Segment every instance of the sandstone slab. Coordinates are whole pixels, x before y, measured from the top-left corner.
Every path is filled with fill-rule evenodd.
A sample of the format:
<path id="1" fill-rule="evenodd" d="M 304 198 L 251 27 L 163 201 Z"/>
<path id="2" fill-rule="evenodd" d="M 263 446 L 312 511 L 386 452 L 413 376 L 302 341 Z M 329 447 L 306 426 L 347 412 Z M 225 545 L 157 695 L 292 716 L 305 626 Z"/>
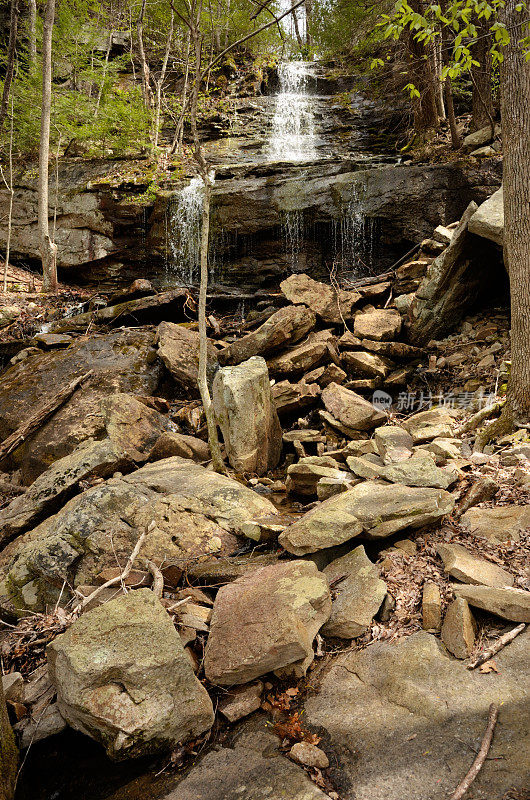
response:
<path id="1" fill-rule="evenodd" d="M 314 280 L 305 274 L 293 274 L 280 283 L 280 287 L 285 297 L 292 303 L 302 303 L 315 312 L 325 322 L 340 324 L 343 320 L 351 317 L 353 306 L 360 300 L 361 296 L 358 292 L 354 291 L 337 290 L 331 286 Z"/>
<path id="2" fill-rule="evenodd" d="M 436 466 L 433 456 L 429 453 L 416 452 L 411 458 L 386 465 L 380 472 L 381 477 L 389 481 L 410 486 L 448 489 L 458 478 L 458 471 L 445 467 Z"/>
<path id="3" fill-rule="evenodd" d="M 519 539 L 521 533 L 530 528 L 530 504 L 521 506 L 513 505 L 488 508 L 471 508 L 461 517 L 461 524 L 471 533 L 475 536 L 498 541 L 515 540 Z"/>
<path id="4" fill-rule="evenodd" d="M 312 640 L 331 613 L 331 602 L 327 580 L 312 562 L 299 561 L 282 563 L 257 570 L 220 589 L 215 601 L 205 656 L 205 674 L 212 683 L 227 686 L 249 682 L 269 672 L 298 663 L 302 675 L 313 660 Z"/>
<path id="5" fill-rule="evenodd" d="M 446 543 L 439 543 L 436 549 L 444 564 L 444 569 L 454 578 L 467 584 L 483 585 L 500 588 L 513 586 L 514 577 L 508 572 L 497 565 L 491 562 L 473 555 L 464 547 L 458 544 Z"/>
<path id="6" fill-rule="evenodd" d="M 464 659 L 470 656 L 474 646 L 477 630 L 476 622 L 471 612 L 467 601 L 461 598 L 457 598 L 448 606 L 441 631 L 441 637 L 444 644 L 451 654 L 460 659 Z"/>
<path id="7" fill-rule="evenodd" d="M 508 588 L 497 588 L 485 586 L 463 586 L 459 585 L 454 587 L 455 595 L 464 599 L 471 605 L 496 615 L 502 618 L 516 622 L 530 623 L 530 592 L 522 589 Z"/>
<path id="8" fill-rule="evenodd" d="M 490 197 L 483 203 L 478 208 L 472 216 L 469 222 L 469 228 L 470 232 L 494 242 L 502 247 L 504 238 L 504 207 L 503 188 L 501 187 Z"/>
<path id="9" fill-rule="evenodd" d="M 379 341 L 384 341 L 393 339 L 398 336 L 401 330 L 402 321 L 401 316 L 397 310 L 393 309 L 372 309 L 356 315 L 354 323 L 354 335 L 361 339 L 367 339 Z"/>
<path id="10" fill-rule="evenodd" d="M 385 464 L 403 461 L 411 457 L 414 443 L 412 436 L 402 427 L 395 425 L 385 425 L 376 429 L 374 433 L 374 439 L 376 448 Z"/>
<path id="11" fill-rule="evenodd" d="M 403 422 L 402 425 L 412 437 L 415 444 L 421 444 L 437 438 L 452 438 L 454 431 L 454 423 L 452 417 L 446 409 L 437 407 L 413 415 Z"/>
<path id="12" fill-rule="evenodd" d="M 155 461 L 176 456 L 183 458 L 188 458 L 198 462 L 204 462 L 210 460 L 210 453 L 208 444 L 204 441 L 196 437 L 187 435 L 178 432 L 168 431 L 161 434 L 149 454 L 149 461 Z"/>
<path id="13" fill-rule="evenodd" d="M 322 391 L 322 400 L 327 411 L 342 424 L 353 430 L 360 431 L 370 430 L 379 424 L 383 424 L 387 418 L 385 413 L 378 409 L 359 395 L 336 383 L 332 383 Z"/>
<path id="14" fill-rule="evenodd" d="M 192 392 L 195 397 L 199 394 L 197 385 L 199 352 L 199 335 L 197 331 L 191 330 L 184 326 L 164 321 L 158 326 L 157 335 L 158 353 L 174 380 L 180 385 Z M 217 352 L 212 344 L 208 341 L 208 364 L 207 369 L 211 381 L 217 365 Z"/>

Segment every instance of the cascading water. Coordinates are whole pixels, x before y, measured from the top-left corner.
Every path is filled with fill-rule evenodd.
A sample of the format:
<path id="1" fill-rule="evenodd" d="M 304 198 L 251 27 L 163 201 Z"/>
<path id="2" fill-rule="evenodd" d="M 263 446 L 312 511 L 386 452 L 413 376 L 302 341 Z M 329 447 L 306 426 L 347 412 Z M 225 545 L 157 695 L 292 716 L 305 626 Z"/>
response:
<path id="1" fill-rule="evenodd" d="M 268 155 L 272 160 L 298 161 L 314 159 L 316 155 L 315 119 L 312 100 L 309 91 L 313 77 L 308 63 L 297 61 L 281 63 L 278 69 L 280 92 L 276 95 L 271 134 L 269 142 Z"/>
<path id="2" fill-rule="evenodd" d="M 189 286 L 197 281 L 200 246 L 201 223 L 204 195 L 204 184 L 201 177 L 194 177 L 187 186 L 176 194 L 169 208 L 169 247 L 168 270 L 171 274 L 172 279 L 176 285 Z"/>

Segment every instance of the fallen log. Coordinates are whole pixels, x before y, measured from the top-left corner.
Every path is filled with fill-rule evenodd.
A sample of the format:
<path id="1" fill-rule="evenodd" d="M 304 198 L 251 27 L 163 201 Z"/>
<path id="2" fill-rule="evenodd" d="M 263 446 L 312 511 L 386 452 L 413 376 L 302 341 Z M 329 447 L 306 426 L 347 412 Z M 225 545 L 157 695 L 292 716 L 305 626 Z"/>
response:
<path id="1" fill-rule="evenodd" d="M 485 761 L 491 745 L 494 730 L 497 720 L 499 711 L 496 705 L 492 703 L 489 708 L 488 724 L 478 753 L 470 769 L 459 785 L 451 796 L 450 800 L 461 800 L 477 776 Z"/>
<path id="2" fill-rule="evenodd" d="M 467 669 L 472 670 L 488 661 L 501 650 L 515 639 L 526 627 L 525 623 L 522 623 L 501 636 L 487 648 L 475 659 L 471 663 L 467 665 Z"/>
<path id="3" fill-rule="evenodd" d="M 93 373 L 89 372 L 74 380 L 58 393 L 53 399 L 36 410 L 24 423 L 2 442 L 0 446 L 0 462 L 13 452 L 71 397 L 78 387 L 82 385 Z"/>
<path id="4" fill-rule="evenodd" d="M 157 295 L 151 295 L 93 311 L 87 312 L 68 318 L 59 319 L 50 326 L 49 331 L 55 333 L 61 333 L 69 331 L 86 331 L 90 325 L 100 325 L 122 323 L 131 318 L 136 322 L 142 319 L 156 317 L 158 311 L 165 315 L 169 310 L 173 314 L 175 307 L 180 311 L 190 293 L 184 288 L 164 292 Z"/>

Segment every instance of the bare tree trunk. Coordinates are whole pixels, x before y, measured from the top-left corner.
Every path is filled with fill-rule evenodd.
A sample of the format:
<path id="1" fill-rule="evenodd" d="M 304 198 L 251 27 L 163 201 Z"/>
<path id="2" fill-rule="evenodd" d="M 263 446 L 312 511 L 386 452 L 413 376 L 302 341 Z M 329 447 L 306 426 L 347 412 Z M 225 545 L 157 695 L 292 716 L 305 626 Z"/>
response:
<path id="1" fill-rule="evenodd" d="M 9 192 L 8 228 L 7 232 L 6 251 L 4 269 L 3 288 L 4 294 L 7 290 L 7 276 L 9 264 L 11 240 L 14 195 L 13 180 L 13 134 L 14 120 L 13 95 L 11 101 L 10 139 L 9 140 L 9 183 L 6 181 L 1 165 L 0 170 L 2 174 L 2 178 Z"/>
<path id="2" fill-rule="evenodd" d="M 1 126 L 7 114 L 9 96 L 14 70 L 16 43 L 17 37 L 19 13 L 18 0 L 11 0 L 10 23 L 9 37 L 5 78 L 0 106 L 0 126 Z"/>
<path id="3" fill-rule="evenodd" d="M 152 108 L 153 104 L 153 98 L 150 83 L 150 72 L 148 63 L 146 58 L 143 39 L 143 21 L 145 12 L 146 0 L 142 0 L 141 10 L 136 24 L 137 30 L 138 44 L 142 74 L 142 93 L 145 104 L 147 108 Z"/>
<path id="4" fill-rule="evenodd" d="M 516 422 L 528 423 L 530 419 L 530 184 L 530 63 L 525 60 L 519 40 L 528 32 L 519 26 L 528 20 L 528 10 L 517 11 L 519 0 L 507 0 L 502 18 L 511 34 L 510 43 L 503 48 L 504 59 L 501 68 L 501 110 L 504 158 L 504 253 L 509 272 L 511 299 L 511 341 L 512 359 L 507 404 Z"/>
<path id="5" fill-rule="evenodd" d="M 42 68 L 43 78 L 41 120 L 39 151 L 38 210 L 38 220 L 39 240 L 43 273 L 43 290 L 49 292 L 57 292 L 56 246 L 51 240 L 49 234 L 48 205 L 49 188 L 48 183 L 51 105 L 52 61 L 52 41 L 55 12 L 55 0 L 47 0 L 45 8 L 43 24 L 43 41 Z"/>
<path id="6" fill-rule="evenodd" d="M 171 14 L 170 23 L 164 56 L 161 72 L 159 78 L 156 82 L 156 104 L 153 143 L 155 150 L 158 146 L 159 133 L 160 123 L 161 103 L 162 89 L 166 75 L 174 29 L 174 13 L 172 9 Z"/>
<path id="7" fill-rule="evenodd" d="M 297 42 L 301 51 L 304 46 L 300 33 L 297 12 L 293 7 L 291 11 L 292 16 L 294 29 Z"/>
<path id="8" fill-rule="evenodd" d="M 450 77 L 447 76 L 444 83 L 444 91 L 448 121 L 450 129 L 452 148 L 456 150 L 460 148 L 462 144 L 462 140 L 457 125 L 454 107 L 452 85 Z M 442 26 L 442 43 L 441 54 L 443 64 L 447 64 L 450 59 L 451 44 L 450 39 L 451 35 L 446 25 Z M 446 6 L 446 0 L 442 0 L 441 5 L 442 14 L 445 14 Z"/>
<path id="9" fill-rule="evenodd" d="M 94 117 L 97 118 L 100 104 L 104 87 L 108 65 L 108 62 L 112 45 L 112 31 L 109 35 L 103 71 L 102 81 L 99 89 L 94 113 Z"/>
<path id="10" fill-rule="evenodd" d="M 471 74 L 473 86 L 472 99 L 472 127 L 475 131 L 492 124 L 492 132 L 494 136 L 494 110 L 492 86 L 492 61 L 490 49 L 491 45 L 490 22 L 483 19 L 475 19 L 478 37 L 476 42 L 472 47 L 472 57 L 480 66 L 471 66 Z"/>
<path id="11" fill-rule="evenodd" d="M 201 63 L 202 41 L 199 26 L 201 1 L 198 5 L 197 19 L 191 31 L 195 52 L 195 78 L 192 92 L 190 112 L 192 132 L 194 144 L 194 153 L 204 185 L 204 193 L 201 226 L 200 255 L 200 283 L 198 317 L 199 327 L 199 353 L 198 386 L 200 393 L 207 424 L 209 446 L 214 470 L 218 472 L 224 471 L 224 465 L 220 449 L 216 422 L 207 380 L 207 366 L 208 346 L 206 322 L 206 307 L 208 280 L 208 260 L 211 184 L 210 170 L 204 156 L 198 133 L 197 123 L 198 100 L 201 78 Z"/>
<path id="12" fill-rule="evenodd" d="M 433 59 L 435 83 L 435 95 L 437 111 L 439 117 L 442 121 L 446 119 L 446 111 L 444 101 L 444 83 L 441 78 L 442 70 L 442 53 L 441 40 L 437 39 L 433 45 Z"/>
<path id="13" fill-rule="evenodd" d="M 313 4 L 313 0 L 305 0 L 305 4 L 306 30 L 306 45 L 311 48 L 312 42 L 312 24 Z"/>
<path id="14" fill-rule="evenodd" d="M 37 13 L 36 0 L 28 0 L 28 34 L 29 50 L 30 66 L 33 70 L 36 66 L 37 56 L 36 33 L 36 27 Z"/>
<path id="15" fill-rule="evenodd" d="M 188 92 L 188 88 L 190 65 L 190 57 L 191 35 L 189 29 L 187 32 L 185 61 L 185 71 L 183 88 L 182 93 L 182 109 L 176 128 L 170 151 L 171 154 L 181 150 L 184 128 L 184 123 L 186 111 Z"/>
<path id="16" fill-rule="evenodd" d="M 1 679 L 0 682 L 0 800 L 12 800 L 15 788 L 18 762 L 18 754 L 14 735 L 9 721 Z"/>
<path id="17" fill-rule="evenodd" d="M 438 116 L 436 102 L 435 77 L 434 70 L 432 47 L 426 47 L 415 38 L 415 32 L 411 31 L 408 35 L 408 48 L 411 58 L 410 72 L 411 80 L 421 96 L 414 101 L 414 128 L 417 133 L 424 133 L 430 129 L 438 128 Z M 415 12 L 422 14 L 422 0 L 411 0 L 410 5 Z"/>

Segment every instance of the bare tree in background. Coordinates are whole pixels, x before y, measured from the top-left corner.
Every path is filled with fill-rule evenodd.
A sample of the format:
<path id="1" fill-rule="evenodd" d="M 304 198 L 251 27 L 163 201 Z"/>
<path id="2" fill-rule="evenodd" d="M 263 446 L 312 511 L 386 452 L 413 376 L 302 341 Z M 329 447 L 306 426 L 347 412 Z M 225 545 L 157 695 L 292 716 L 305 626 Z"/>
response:
<path id="1" fill-rule="evenodd" d="M 14 72 L 14 68 L 19 15 L 19 0 L 11 0 L 10 17 L 10 24 L 8 48 L 7 56 L 6 71 L 0 106 L 0 124 L 1 126 L 7 114 L 9 96 Z"/>
<path id="2" fill-rule="evenodd" d="M 39 152 L 38 205 L 38 221 L 39 243 L 42 263 L 43 277 L 43 292 L 57 292 L 57 269 L 56 264 L 57 246 L 50 240 L 48 211 L 49 197 L 49 163 L 50 141 L 51 99 L 52 71 L 52 43 L 55 14 L 55 0 L 47 0 L 44 13 L 43 26 L 42 65 L 42 98 Z"/>

